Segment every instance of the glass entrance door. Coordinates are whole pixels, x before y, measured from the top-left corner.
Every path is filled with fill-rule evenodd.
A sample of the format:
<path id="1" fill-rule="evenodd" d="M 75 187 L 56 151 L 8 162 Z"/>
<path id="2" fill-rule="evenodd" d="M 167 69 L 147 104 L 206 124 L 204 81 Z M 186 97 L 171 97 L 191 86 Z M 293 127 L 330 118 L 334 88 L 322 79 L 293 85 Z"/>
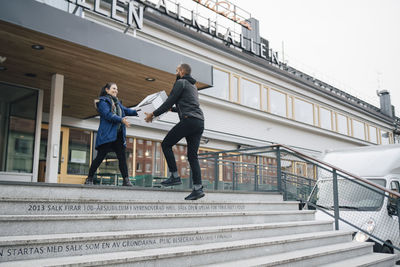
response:
<path id="1" fill-rule="evenodd" d="M 92 135 L 90 131 L 80 129 L 61 127 L 60 138 L 60 144 L 58 174 L 58 183 L 78 184 L 82 184 L 87 176 L 90 162 L 91 160 L 91 154 L 90 145 L 92 141 Z M 40 157 L 38 181 L 45 182 L 45 176 L 47 148 L 48 125 L 42 124 Z"/>

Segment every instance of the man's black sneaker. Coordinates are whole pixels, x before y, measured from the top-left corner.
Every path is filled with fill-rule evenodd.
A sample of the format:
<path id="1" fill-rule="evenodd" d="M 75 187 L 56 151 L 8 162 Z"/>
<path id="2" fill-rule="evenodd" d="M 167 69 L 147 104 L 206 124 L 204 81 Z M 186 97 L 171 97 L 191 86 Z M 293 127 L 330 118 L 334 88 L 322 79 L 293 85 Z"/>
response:
<path id="1" fill-rule="evenodd" d="M 178 185 L 182 184 L 181 179 L 180 177 L 176 177 L 176 178 L 171 175 L 168 179 L 162 182 L 161 181 L 161 185 L 166 186 L 164 187 Z"/>
<path id="2" fill-rule="evenodd" d="M 201 198 L 205 196 L 204 192 L 203 191 L 203 187 L 201 187 L 201 188 L 197 190 L 193 189 L 193 190 L 190 195 L 189 194 L 186 198 L 185 196 L 185 200 L 196 200 Z"/>

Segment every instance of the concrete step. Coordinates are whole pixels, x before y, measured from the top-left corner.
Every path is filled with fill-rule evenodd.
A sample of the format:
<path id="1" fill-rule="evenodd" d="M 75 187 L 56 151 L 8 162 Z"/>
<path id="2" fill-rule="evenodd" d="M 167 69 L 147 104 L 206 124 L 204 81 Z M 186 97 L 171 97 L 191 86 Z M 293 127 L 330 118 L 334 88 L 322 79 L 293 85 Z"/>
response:
<path id="1" fill-rule="evenodd" d="M 0 215 L 0 236 L 30 235 L 35 234 L 45 234 L 98 232 L 128 230 L 138 230 L 182 227 L 204 226 L 252 224 L 313 220 L 315 211 L 305 210 L 295 211 L 264 211 L 234 212 L 170 213 L 127 214 L 104 214 L 100 215 L 94 214 L 52 215 Z"/>
<path id="2" fill-rule="evenodd" d="M 233 266 L 242 266 L 235 263 L 245 257 L 251 258 L 265 255 L 273 255 L 273 257 L 278 253 L 286 253 L 284 252 L 296 253 L 296 250 L 307 248 L 311 250 L 318 250 L 318 247 L 334 244 L 339 247 L 346 247 L 340 251 L 343 253 L 354 253 L 358 255 L 362 255 L 372 251 L 372 244 L 362 243 L 351 243 L 351 232 L 337 231 L 322 232 L 308 233 L 284 236 L 265 238 L 250 239 L 226 242 L 221 242 L 198 245 L 188 245 L 184 246 L 120 252 L 64 257 L 60 257 L 49 259 L 45 259 L 18 261 L 4 263 L 0 263 L 0 266 L 65 266 L 91 266 L 95 265 L 110 266 L 188 266 L 209 264 L 225 262 L 228 260 L 236 261 Z"/>
<path id="3" fill-rule="evenodd" d="M 5 215 L 46 215 L 69 214 L 110 214 L 125 213 L 130 214 L 153 213 L 178 213 L 211 212 L 236 211 L 259 211 L 294 210 L 298 210 L 298 202 L 268 201 L 256 201 L 239 203 L 230 201 L 221 202 L 201 200 L 199 201 L 170 201 L 150 200 L 146 201 L 130 200 L 102 200 L 86 198 L 87 199 L 50 199 L 28 198 L 3 198 L 0 198 L 0 214 Z"/>
<path id="4" fill-rule="evenodd" d="M 122 251 L 159 248 L 175 246 L 203 244 L 213 242 L 222 242 L 264 237 L 269 237 L 290 235 L 304 233 L 332 231 L 332 221 L 301 221 L 299 222 L 269 223 L 263 224 L 237 225 L 188 228 L 124 231 L 85 233 L 58 234 L 42 235 L 20 236 L 12 236 L 0 237 L 0 262 L 41 258 L 45 258 L 80 255 L 97 254 Z M 120 246 L 113 246 L 113 244 L 120 244 Z"/>
<path id="5" fill-rule="evenodd" d="M 372 243 L 346 242 L 348 243 L 340 243 L 329 245 L 322 245 L 318 247 L 302 249 L 294 251 L 280 253 L 278 254 L 259 257 L 254 257 L 240 260 L 221 262 L 214 264 L 210 264 L 204 265 L 210 267 L 223 267 L 238 266 L 242 267 L 263 266 L 284 266 L 293 267 L 316 266 L 324 266 L 329 263 L 341 261 L 349 259 L 355 259 L 369 255 L 373 255 L 372 250 Z M 358 265 L 337 265 L 343 267 L 356 266 Z"/>
<path id="6" fill-rule="evenodd" d="M 365 255 L 345 260 L 336 262 L 331 264 L 324 265 L 324 267 L 341 267 L 345 266 L 362 267 L 394 267 L 395 265 L 395 255 L 391 254 L 375 253 Z"/>
<path id="7" fill-rule="evenodd" d="M 145 202 L 158 200 L 161 201 L 183 201 L 186 196 L 190 193 L 190 190 L 178 190 L 167 188 L 153 188 L 112 186 L 86 185 L 55 184 L 43 183 L 7 182 L 0 181 L 0 195 L 4 198 L 11 198 L 20 197 L 46 199 L 80 199 L 109 200 L 118 201 L 133 200 Z M 263 192 L 245 192 L 231 191 L 217 192 L 205 190 L 206 195 L 201 201 L 211 201 L 222 202 L 227 201 L 231 202 L 233 201 L 241 203 L 243 202 L 266 201 L 283 201 L 282 194 Z"/>

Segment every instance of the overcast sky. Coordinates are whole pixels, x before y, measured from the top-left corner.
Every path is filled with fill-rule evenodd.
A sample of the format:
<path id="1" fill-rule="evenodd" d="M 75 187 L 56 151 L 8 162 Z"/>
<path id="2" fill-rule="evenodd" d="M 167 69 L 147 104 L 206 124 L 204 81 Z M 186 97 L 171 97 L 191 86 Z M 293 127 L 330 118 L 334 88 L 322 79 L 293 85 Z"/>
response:
<path id="1" fill-rule="evenodd" d="M 379 107 L 379 100 L 375 93 L 377 89 L 387 89 L 391 94 L 392 105 L 396 107 L 396 115 L 400 117 L 400 0 L 230 0 L 235 4 L 247 11 L 260 22 L 260 35 L 270 41 L 270 47 L 278 52 L 282 60 L 282 41 L 284 49 L 284 57 L 288 64 L 320 79 L 336 87 Z"/>

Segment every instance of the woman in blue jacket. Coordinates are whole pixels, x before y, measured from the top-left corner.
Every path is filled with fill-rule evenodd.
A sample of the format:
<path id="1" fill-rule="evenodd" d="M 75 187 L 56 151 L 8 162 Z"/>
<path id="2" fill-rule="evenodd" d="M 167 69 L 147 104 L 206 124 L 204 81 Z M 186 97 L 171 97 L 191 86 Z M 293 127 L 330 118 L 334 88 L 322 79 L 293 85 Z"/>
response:
<path id="1" fill-rule="evenodd" d="M 137 111 L 135 110 L 124 107 L 117 98 L 118 90 L 116 83 L 109 82 L 101 90 L 98 102 L 96 103 L 97 109 L 100 115 L 100 122 L 97 134 L 96 143 L 95 147 L 98 152 L 90 167 L 88 176 L 84 184 L 93 184 L 93 177 L 97 169 L 100 165 L 108 152 L 114 151 L 116 153 L 119 163 L 119 168 L 123 178 L 123 186 L 132 186 L 129 180 L 126 158 L 126 127 L 131 127 L 125 116 L 138 116 Z"/>

